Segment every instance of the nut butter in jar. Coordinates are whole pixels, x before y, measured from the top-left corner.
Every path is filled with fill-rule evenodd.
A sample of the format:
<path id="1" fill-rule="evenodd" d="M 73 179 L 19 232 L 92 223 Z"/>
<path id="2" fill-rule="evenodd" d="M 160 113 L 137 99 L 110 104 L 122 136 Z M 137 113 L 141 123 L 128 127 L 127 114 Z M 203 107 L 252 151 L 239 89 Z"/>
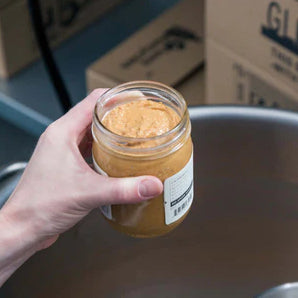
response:
<path id="1" fill-rule="evenodd" d="M 123 205 L 112 205 L 102 206 L 101 210 L 107 221 L 117 230 L 134 237 L 153 237 L 167 233 L 179 225 L 184 219 L 189 211 L 193 198 L 193 147 L 190 133 L 191 127 L 187 106 L 181 94 L 167 86 L 156 82 L 146 81 L 136 81 L 123 84 L 113 88 L 104 93 L 98 100 L 95 107 L 92 127 L 93 141 L 93 156 L 94 168 L 101 174 L 113 177 L 123 177 L 147 175 L 157 176 L 164 183 L 164 192 L 155 198 L 135 204 Z"/>

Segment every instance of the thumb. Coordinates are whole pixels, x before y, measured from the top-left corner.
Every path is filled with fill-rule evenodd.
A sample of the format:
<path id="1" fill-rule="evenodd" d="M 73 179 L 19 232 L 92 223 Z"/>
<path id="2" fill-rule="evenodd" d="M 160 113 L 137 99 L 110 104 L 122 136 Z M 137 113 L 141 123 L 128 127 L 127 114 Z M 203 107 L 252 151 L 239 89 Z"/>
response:
<path id="1" fill-rule="evenodd" d="M 163 190 L 163 185 L 161 181 L 157 178 L 153 176 L 146 176 L 123 178 L 114 178 L 102 176 L 94 172 L 92 179 L 88 179 L 90 183 L 88 183 L 89 187 L 87 187 L 86 192 L 84 203 L 86 204 L 88 208 L 94 208 L 98 207 L 102 205 L 111 204 L 128 204 L 141 202 L 145 200 L 150 199 L 157 196 L 161 194 Z M 92 186 L 89 184 L 92 183 Z"/>

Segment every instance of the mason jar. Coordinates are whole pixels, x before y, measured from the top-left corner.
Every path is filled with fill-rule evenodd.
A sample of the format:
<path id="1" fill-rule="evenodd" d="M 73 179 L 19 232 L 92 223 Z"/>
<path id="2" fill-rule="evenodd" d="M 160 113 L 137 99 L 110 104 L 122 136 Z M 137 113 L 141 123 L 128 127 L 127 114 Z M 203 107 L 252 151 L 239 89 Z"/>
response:
<path id="1" fill-rule="evenodd" d="M 186 103 L 181 94 L 172 88 L 160 83 L 149 81 L 135 81 L 120 85 L 109 90 L 99 97 L 94 110 L 92 127 L 93 141 L 92 149 L 94 168 L 100 174 L 112 177 L 131 177 L 145 175 L 152 175 L 158 177 L 163 183 L 164 189 L 162 194 L 152 199 L 133 204 L 120 204 L 101 206 L 101 211 L 104 217 L 114 229 L 134 237 L 152 237 L 165 234 L 177 227 L 186 218 L 193 200 L 193 146 L 191 138 L 191 125 Z M 145 138 L 128 137 L 114 133 L 103 125 L 102 121 L 109 112 L 119 105 L 138 100 L 148 100 L 161 103 L 173 110 L 179 115 L 179 121 L 176 126 L 163 134 Z"/>

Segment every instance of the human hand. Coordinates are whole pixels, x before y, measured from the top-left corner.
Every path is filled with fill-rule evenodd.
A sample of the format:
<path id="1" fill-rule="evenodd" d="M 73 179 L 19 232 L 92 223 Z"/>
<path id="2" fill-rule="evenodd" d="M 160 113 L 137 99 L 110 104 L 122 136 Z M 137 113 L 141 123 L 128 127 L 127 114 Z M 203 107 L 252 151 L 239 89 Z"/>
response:
<path id="1" fill-rule="evenodd" d="M 96 89 L 87 98 L 78 104 L 62 117 L 51 124 L 41 136 L 25 171 L 19 183 L 14 192 L 0 212 L 0 225 L 5 224 L 12 233 L 18 238 L 16 242 L 20 246 L 23 246 L 30 250 L 29 256 L 36 251 L 47 247 L 56 241 L 59 234 L 73 226 L 93 209 L 102 205 L 119 203 L 123 204 L 140 202 L 158 195 L 162 192 L 163 188 L 162 182 L 157 178 L 149 176 L 126 178 L 112 178 L 99 175 L 87 164 L 84 158 L 91 154 L 92 138 L 90 128 L 94 106 L 98 98 L 106 90 Z M 1 270 L 1 248 L 0 250 L 0 272 Z M 1 245 L 1 231 L 0 233 L 0 247 Z M 22 250 L 18 247 L 18 254 Z"/>

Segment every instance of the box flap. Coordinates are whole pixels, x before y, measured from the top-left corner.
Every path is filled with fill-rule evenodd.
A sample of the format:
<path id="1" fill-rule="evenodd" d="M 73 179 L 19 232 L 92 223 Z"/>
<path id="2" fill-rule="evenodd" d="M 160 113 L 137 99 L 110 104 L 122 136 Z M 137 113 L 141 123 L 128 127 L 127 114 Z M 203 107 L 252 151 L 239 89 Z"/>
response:
<path id="1" fill-rule="evenodd" d="M 171 9 L 154 20 L 89 67 L 88 73 L 94 72 L 103 74 L 113 80 L 122 82 L 134 80 L 150 80 L 159 81 L 169 85 L 175 85 L 195 68 L 204 61 L 204 56 L 203 30 L 204 0 L 186 0 L 180 2 Z"/>

